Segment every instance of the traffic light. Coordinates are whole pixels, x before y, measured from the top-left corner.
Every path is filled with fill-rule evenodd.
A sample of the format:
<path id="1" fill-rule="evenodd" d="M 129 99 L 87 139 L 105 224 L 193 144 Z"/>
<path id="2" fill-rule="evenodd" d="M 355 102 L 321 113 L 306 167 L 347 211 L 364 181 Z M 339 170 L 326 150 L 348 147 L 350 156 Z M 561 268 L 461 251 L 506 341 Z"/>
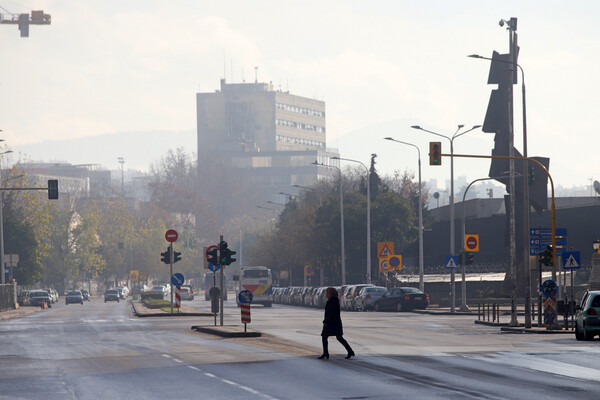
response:
<path id="1" fill-rule="evenodd" d="M 546 250 L 545 250 L 539 254 L 539 261 L 543 264 L 547 266 L 552 266 L 553 264 L 553 249 L 552 245 L 547 245 Z"/>
<path id="2" fill-rule="evenodd" d="M 228 250 L 228 245 L 226 241 L 221 241 L 219 247 L 220 245 L 219 251 L 220 249 L 219 256 L 219 261 L 220 265 L 229 265 L 232 263 L 236 261 L 237 260 L 231 257 L 231 256 L 235 254 L 236 254 L 236 252 L 229 249 Z"/>
<path id="3" fill-rule="evenodd" d="M 469 265 L 473 264 L 474 260 L 474 254 L 471 252 L 466 252 L 466 256 L 465 265 Z"/>
<path id="4" fill-rule="evenodd" d="M 170 264 L 171 262 L 171 256 L 170 252 L 171 248 L 169 245 L 166 252 L 161 253 L 161 261 L 165 263 L 166 264 Z"/>
<path id="5" fill-rule="evenodd" d="M 208 251 L 207 252 L 207 261 L 212 264 L 216 266 L 216 265 L 220 265 L 218 255 L 219 248 L 213 248 L 212 250 Z"/>
<path id="6" fill-rule="evenodd" d="M 50 200 L 54 200 L 59 198 L 58 185 L 58 180 L 48 180 L 48 199 Z"/>
<path id="7" fill-rule="evenodd" d="M 441 152 L 442 151 L 441 142 L 430 142 L 429 159 L 430 160 L 429 164 L 432 165 L 441 165 L 442 163 Z"/>
<path id="8" fill-rule="evenodd" d="M 174 256 L 174 260 L 173 261 L 174 263 L 180 261 L 181 259 L 181 252 L 177 252 L 175 251 L 173 252 Z"/>

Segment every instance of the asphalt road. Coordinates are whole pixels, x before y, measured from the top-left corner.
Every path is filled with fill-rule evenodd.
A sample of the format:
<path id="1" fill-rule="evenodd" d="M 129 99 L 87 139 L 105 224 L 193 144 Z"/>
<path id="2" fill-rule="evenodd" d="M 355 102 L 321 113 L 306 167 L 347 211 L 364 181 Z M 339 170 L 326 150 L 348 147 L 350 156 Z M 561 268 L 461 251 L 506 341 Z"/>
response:
<path id="1" fill-rule="evenodd" d="M 473 324 L 472 316 L 437 316 L 408 313 L 343 313 L 345 336 L 357 353 L 357 358 L 345 360 L 342 346 L 330 337 L 331 360 L 319 360 L 322 310 L 276 305 L 271 308 L 253 307 L 251 327 L 267 334 L 261 338 L 225 339 L 191 331 L 191 325 L 213 325 L 211 317 L 136 318 L 128 302 L 108 303 L 95 299 L 82 306 L 57 303 L 51 308 L 22 318 L 0 321 L 0 399 L 369 399 L 522 399 L 568 398 L 595 399 L 600 398 L 600 341 L 578 342 L 570 335 L 503 334 L 497 328 Z M 225 307 L 225 324 L 240 324 L 239 312 L 231 299 Z M 208 308 L 208 302 L 199 299 L 186 304 Z"/>

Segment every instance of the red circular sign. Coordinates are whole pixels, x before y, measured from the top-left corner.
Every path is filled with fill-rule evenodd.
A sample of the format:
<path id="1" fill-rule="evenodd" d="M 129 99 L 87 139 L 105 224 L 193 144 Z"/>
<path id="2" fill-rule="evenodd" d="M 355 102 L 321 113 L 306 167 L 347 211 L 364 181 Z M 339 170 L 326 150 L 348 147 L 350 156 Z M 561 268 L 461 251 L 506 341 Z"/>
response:
<path id="1" fill-rule="evenodd" d="M 477 248 L 477 238 L 472 236 L 470 237 L 468 237 L 466 243 L 467 248 L 472 250 L 473 249 Z"/>
<path id="2" fill-rule="evenodd" d="M 173 229 L 169 229 L 165 234 L 165 238 L 168 242 L 172 243 L 178 240 L 178 233 Z"/>

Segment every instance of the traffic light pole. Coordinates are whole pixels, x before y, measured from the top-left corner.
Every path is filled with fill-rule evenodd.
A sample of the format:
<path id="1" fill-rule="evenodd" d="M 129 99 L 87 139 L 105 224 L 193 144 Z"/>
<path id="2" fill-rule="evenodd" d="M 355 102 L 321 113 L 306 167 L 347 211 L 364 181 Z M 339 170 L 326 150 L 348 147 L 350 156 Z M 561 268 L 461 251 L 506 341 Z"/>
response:
<path id="1" fill-rule="evenodd" d="M 525 157 L 503 156 L 472 155 L 455 154 L 441 154 L 441 156 L 455 157 L 472 158 L 504 159 L 515 160 L 520 160 L 534 163 L 540 167 L 545 172 L 549 179 L 551 186 L 551 225 L 552 256 L 552 280 L 556 281 L 557 268 L 556 257 L 556 222 L 555 199 L 555 192 L 553 180 L 549 172 L 543 164 L 533 158 Z M 516 310 L 511 310 L 511 312 L 516 314 Z M 517 317 L 511 315 L 511 320 Z"/>
<path id="2" fill-rule="evenodd" d="M 220 326 L 223 326 L 224 320 L 223 314 L 224 310 L 224 283 L 223 285 L 224 277 L 224 265 L 221 264 L 219 269 L 220 271 Z M 223 235 L 220 235 L 219 248 L 221 248 L 221 244 L 223 241 Z M 219 258 L 221 257 L 221 253 L 220 255 L 219 253 Z M 220 249 L 219 252 L 220 253 Z"/>

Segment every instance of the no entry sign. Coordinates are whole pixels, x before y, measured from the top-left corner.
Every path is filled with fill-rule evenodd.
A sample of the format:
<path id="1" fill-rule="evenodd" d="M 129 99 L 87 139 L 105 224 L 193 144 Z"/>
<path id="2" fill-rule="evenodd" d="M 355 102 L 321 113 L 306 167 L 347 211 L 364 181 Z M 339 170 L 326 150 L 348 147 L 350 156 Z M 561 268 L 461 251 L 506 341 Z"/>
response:
<path id="1" fill-rule="evenodd" d="M 173 229 L 169 229 L 165 234 L 165 238 L 168 242 L 172 243 L 178 240 L 178 233 Z"/>
<path id="2" fill-rule="evenodd" d="M 467 235 L 465 235 L 465 250 L 471 252 L 479 252 L 479 235 L 471 234 Z"/>

